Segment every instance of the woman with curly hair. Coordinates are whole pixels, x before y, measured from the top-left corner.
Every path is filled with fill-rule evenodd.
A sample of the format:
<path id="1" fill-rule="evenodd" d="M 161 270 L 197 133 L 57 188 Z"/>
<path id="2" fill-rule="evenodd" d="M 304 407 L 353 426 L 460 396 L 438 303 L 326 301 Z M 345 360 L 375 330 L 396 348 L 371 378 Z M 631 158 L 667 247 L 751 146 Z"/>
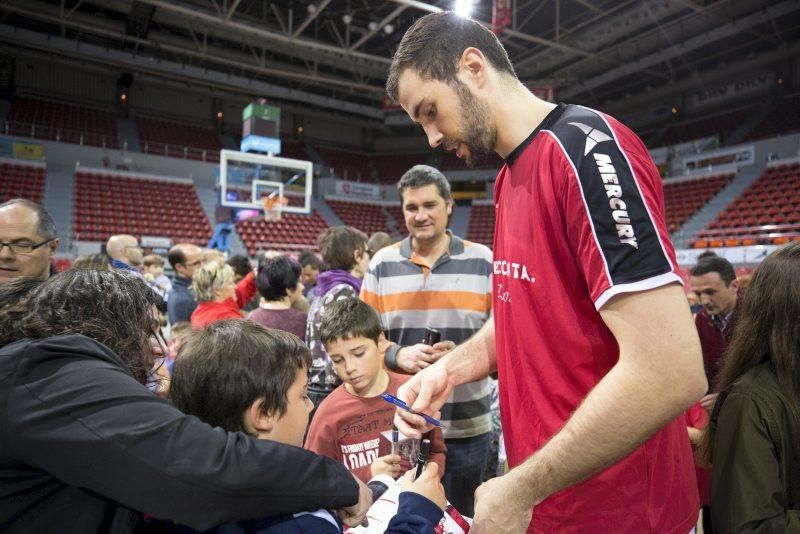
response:
<path id="1" fill-rule="evenodd" d="M 141 531 L 145 514 L 203 530 L 227 522 L 298 512 L 323 507 L 342 508 L 340 515 L 350 526 L 363 521 L 370 491 L 339 464 L 299 448 L 222 430 L 185 415 L 144 387 L 154 357 L 151 342 L 157 334 L 156 294 L 141 280 L 121 272 L 76 269 L 60 273 L 38 284 L 25 281 L 0 285 L 0 330 L 4 346 L 0 347 L 0 533 L 52 532 L 69 533 L 101 532 L 130 533 Z"/>

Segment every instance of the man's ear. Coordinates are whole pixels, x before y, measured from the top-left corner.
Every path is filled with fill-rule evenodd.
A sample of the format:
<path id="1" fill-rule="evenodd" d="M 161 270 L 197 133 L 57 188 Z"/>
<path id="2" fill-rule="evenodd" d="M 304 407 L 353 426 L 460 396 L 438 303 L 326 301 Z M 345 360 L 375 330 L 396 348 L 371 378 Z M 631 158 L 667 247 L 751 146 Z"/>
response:
<path id="1" fill-rule="evenodd" d="M 59 238 L 56 238 L 48 244 L 50 257 L 52 258 L 55 254 L 58 247 L 59 242 Z"/>
<path id="2" fill-rule="evenodd" d="M 261 437 L 268 436 L 274 429 L 274 418 L 272 414 L 265 414 L 263 410 L 263 399 L 256 399 L 246 410 L 244 416 L 244 426 L 248 433 L 255 434 Z"/>
<path id="3" fill-rule="evenodd" d="M 446 202 L 446 211 L 448 216 L 452 214 L 453 207 L 454 205 L 454 201 L 452 197 L 450 197 Z"/>
<path id="4" fill-rule="evenodd" d="M 735 291 L 738 291 L 740 284 L 739 280 L 735 278 L 729 285 L 730 288 Z"/>
<path id="5" fill-rule="evenodd" d="M 459 70 L 466 79 L 461 79 L 467 84 L 469 80 L 480 89 L 486 81 L 486 75 L 487 61 L 483 53 L 478 49 L 474 47 L 469 47 L 464 50 L 459 61 Z"/>

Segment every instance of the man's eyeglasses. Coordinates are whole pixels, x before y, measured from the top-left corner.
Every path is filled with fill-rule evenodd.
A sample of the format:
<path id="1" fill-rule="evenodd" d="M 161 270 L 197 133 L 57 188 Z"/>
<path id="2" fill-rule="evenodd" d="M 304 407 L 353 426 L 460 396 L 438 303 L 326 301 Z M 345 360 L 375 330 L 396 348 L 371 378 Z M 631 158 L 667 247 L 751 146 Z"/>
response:
<path id="1" fill-rule="evenodd" d="M 28 242 L 0 242 L 0 252 L 4 247 L 8 246 L 10 251 L 14 254 L 30 254 L 35 250 L 55 240 L 57 238 L 51 238 L 40 243 L 36 244 Z"/>

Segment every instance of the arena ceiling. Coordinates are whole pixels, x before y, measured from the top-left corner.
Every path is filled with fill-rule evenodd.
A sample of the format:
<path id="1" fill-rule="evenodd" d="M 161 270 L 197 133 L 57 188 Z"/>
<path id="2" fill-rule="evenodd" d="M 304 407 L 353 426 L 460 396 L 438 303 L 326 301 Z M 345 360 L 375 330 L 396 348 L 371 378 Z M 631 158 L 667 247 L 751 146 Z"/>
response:
<path id="1" fill-rule="evenodd" d="M 1 0 L 0 5 L 0 41 L 7 46 L 101 63 L 123 70 L 149 72 L 219 88 L 227 85 L 239 93 L 292 99 L 378 118 L 384 82 L 390 59 L 405 30 L 425 13 L 452 8 L 454 0 L 423 1 L 409 0 L 107 0 Z M 800 0 L 515 0 L 513 24 L 500 35 L 522 80 L 530 87 L 555 87 L 558 98 L 608 108 L 632 98 L 701 86 L 711 73 L 734 69 L 747 70 L 751 64 L 788 62 L 800 55 Z M 491 20 L 492 0 L 474 1 L 472 17 L 489 25 Z"/>

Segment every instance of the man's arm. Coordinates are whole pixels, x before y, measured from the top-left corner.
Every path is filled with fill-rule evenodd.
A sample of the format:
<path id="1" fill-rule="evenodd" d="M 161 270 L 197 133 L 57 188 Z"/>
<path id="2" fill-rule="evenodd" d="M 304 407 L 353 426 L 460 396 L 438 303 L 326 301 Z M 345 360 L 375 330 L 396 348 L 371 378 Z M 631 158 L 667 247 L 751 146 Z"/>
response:
<path id="1" fill-rule="evenodd" d="M 703 395 L 707 387 L 702 361 L 699 340 L 680 286 L 674 284 L 647 291 L 619 295 L 607 303 L 600 314 L 618 342 L 620 353 L 619 361 L 589 394 L 565 425 L 549 442 L 506 476 L 486 484 L 477 491 L 475 520 L 479 532 L 491 531 L 498 514 L 492 515 L 491 506 L 503 501 L 508 517 L 526 513 L 547 497 L 586 479 L 624 457 Z"/>
<path id="2" fill-rule="evenodd" d="M 496 369 L 494 322 L 491 317 L 470 339 L 455 348 L 432 365 L 419 372 L 398 389 L 398 397 L 411 405 L 414 411 L 436 416 L 455 386 L 485 378 Z M 418 437 L 432 428 L 421 417 L 399 409 L 395 416 L 395 423 L 401 432 L 410 437 Z"/>

